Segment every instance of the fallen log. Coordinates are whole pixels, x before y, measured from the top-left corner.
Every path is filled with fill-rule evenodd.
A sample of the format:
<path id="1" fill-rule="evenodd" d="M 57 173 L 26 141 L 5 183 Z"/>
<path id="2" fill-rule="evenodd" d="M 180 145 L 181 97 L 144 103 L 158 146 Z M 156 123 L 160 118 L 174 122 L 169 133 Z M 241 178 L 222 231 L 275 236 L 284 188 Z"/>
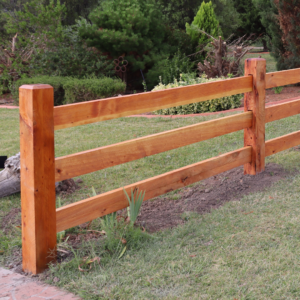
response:
<path id="1" fill-rule="evenodd" d="M 19 153 L 14 156 L 8 158 L 5 163 L 4 165 L 4 169 L 0 172 L 0 198 L 14 194 L 18 192 L 20 192 L 20 153 Z"/>
<path id="2" fill-rule="evenodd" d="M 20 152 L 14 156 L 10 157 L 6 160 L 4 164 L 4 169 L 0 173 L 0 198 L 12 195 L 16 193 L 20 192 Z M 71 178 L 71 179 L 64 180 L 56 183 L 56 193 L 59 194 L 63 193 L 68 195 L 74 192 L 80 187 L 75 183 L 80 183 L 83 181 L 78 178 L 76 182 Z"/>

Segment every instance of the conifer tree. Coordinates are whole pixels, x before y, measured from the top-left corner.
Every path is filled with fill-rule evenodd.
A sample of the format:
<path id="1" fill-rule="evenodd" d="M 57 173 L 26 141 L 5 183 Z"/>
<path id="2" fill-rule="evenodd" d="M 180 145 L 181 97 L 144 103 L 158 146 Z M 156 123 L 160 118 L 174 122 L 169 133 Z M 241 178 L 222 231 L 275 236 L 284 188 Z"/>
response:
<path id="1" fill-rule="evenodd" d="M 279 57 L 277 61 L 279 69 L 283 69 L 300 68 L 300 35 L 299 37 L 300 29 L 300 0 L 274 0 L 276 6 L 278 10 L 278 20 L 281 32 L 282 31 L 281 40 L 283 47 Z"/>
<path id="2" fill-rule="evenodd" d="M 206 44 L 210 41 L 209 37 L 199 31 L 199 28 L 214 37 L 217 37 L 222 34 L 222 32 L 214 12 L 213 6 L 211 1 L 207 3 L 203 1 L 191 25 L 186 22 L 186 32 L 190 35 L 192 42 L 197 41 L 199 46 L 200 45 Z"/>
<path id="3" fill-rule="evenodd" d="M 154 62 L 159 58 L 159 54 L 165 51 L 163 42 L 165 35 L 165 27 L 162 21 L 162 13 L 154 0 L 107 0 L 100 3 L 98 7 L 90 13 L 89 18 L 92 22 L 92 26 L 85 26 L 80 29 L 80 34 L 87 42 L 89 46 L 95 47 L 113 59 L 123 56 L 130 64 L 131 71 L 142 70 L 153 65 Z"/>

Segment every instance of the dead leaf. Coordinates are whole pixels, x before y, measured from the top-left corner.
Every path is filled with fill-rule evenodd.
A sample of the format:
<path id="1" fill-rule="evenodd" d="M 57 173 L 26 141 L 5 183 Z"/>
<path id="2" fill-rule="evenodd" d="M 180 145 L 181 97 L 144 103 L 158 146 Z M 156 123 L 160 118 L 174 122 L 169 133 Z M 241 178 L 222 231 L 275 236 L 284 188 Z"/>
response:
<path id="1" fill-rule="evenodd" d="M 196 257 L 198 255 L 190 255 L 190 257 Z"/>
<path id="2" fill-rule="evenodd" d="M 90 271 L 92 268 L 92 263 L 96 261 L 97 261 L 99 265 L 100 263 L 100 257 L 96 257 L 92 259 L 88 260 L 86 259 L 89 257 L 85 257 L 84 256 L 83 261 L 78 267 L 79 271 L 84 272 Z M 83 269 L 82 266 L 84 265 L 89 265 L 89 268 L 87 269 Z"/>
<path id="3" fill-rule="evenodd" d="M 244 213 L 244 215 L 247 215 L 253 213 L 255 211 L 250 211 L 252 212 Z"/>

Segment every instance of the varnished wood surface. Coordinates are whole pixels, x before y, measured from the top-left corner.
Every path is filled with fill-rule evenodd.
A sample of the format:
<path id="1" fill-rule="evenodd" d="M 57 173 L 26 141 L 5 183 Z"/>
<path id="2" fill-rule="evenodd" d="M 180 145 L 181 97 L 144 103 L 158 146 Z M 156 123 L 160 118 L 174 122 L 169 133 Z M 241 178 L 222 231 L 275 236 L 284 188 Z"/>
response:
<path id="1" fill-rule="evenodd" d="M 20 139 L 21 191 L 22 221 L 22 242 L 23 270 L 35 274 L 42 272 L 47 267 L 49 262 L 55 262 L 56 258 L 56 211 L 54 161 L 54 134 L 53 111 L 53 88 L 48 85 L 24 85 L 20 87 Z"/>
<path id="2" fill-rule="evenodd" d="M 275 87 L 283 86 L 293 84 L 299 83 L 300 81 L 300 68 L 296 68 L 298 69 L 294 69 L 282 71 L 267 73 L 266 76 L 266 87 L 267 89 Z"/>
<path id="3" fill-rule="evenodd" d="M 251 126 L 252 122 L 252 111 L 240 114 L 226 117 L 180 128 L 144 137 L 94 149 L 62 157 L 56 158 L 55 163 L 56 181 L 61 181 L 70 178 L 85 174 L 124 163 L 184 146 L 226 134 L 240 130 Z"/>
<path id="4" fill-rule="evenodd" d="M 296 146 L 300 145 L 300 130 L 296 132 L 292 133 L 273 139 L 267 141 L 266 144 L 266 156 L 269 156 L 288 149 Z"/>
<path id="5" fill-rule="evenodd" d="M 253 87 L 252 92 L 245 93 L 244 102 L 244 107 L 245 111 L 253 111 L 252 126 L 244 130 L 244 146 L 252 146 L 252 159 L 250 163 L 245 164 L 244 169 L 244 173 L 254 175 L 261 172 L 265 170 L 265 90 L 266 86 L 265 82 L 266 66 L 266 60 L 257 58 L 258 59 L 246 59 L 245 64 L 245 75 L 253 75 Z"/>
<path id="6" fill-rule="evenodd" d="M 268 107 L 265 110 L 266 115 L 265 117 L 265 121 L 266 123 L 285 118 L 298 114 L 300 114 L 300 97 L 299 99 L 284 103 Z"/>
<path id="7" fill-rule="evenodd" d="M 146 191 L 144 200 L 148 200 L 163 194 L 191 184 L 234 168 L 251 161 L 251 147 L 245 147 L 240 149 L 197 163 L 148 179 L 126 186 L 125 189 L 129 194 L 132 189 L 139 188 L 139 190 Z M 57 209 L 57 232 L 61 231 L 66 229 L 83 223 L 127 207 L 128 203 L 123 192 L 123 187 L 115 190 L 98 195 Z"/>
<path id="8" fill-rule="evenodd" d="M 60 129 L 112 119 L 137 114 L 154 111 L 160 109 L 218 98 L 221 97 L 247 92 L 252 90 L 252 76 L 244 77 L 188 86 L 169 89 L 125 96 L 109 98 L 105 99 L 60 106 L 54 108 L 54 120 L 55 130 Z"/>

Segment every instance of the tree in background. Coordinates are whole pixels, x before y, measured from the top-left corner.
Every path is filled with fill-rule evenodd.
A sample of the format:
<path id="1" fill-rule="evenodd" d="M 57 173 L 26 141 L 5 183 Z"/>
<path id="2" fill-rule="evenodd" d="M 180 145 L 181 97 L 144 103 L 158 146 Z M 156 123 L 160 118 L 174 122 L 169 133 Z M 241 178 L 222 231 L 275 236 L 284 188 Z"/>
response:
<path id="1" fill-rule="evenodd" d="M 233 0 L 211 0 L 214 10 L 216 16 L 223 33 L 223 38 L 227 38 L 234 33 L 235 33 L 240 23 L 239 13 L 237 11 Z"/>
<path id="2" fill-rule="evenodd" d="M 241 36 L 255 34 L 256 37 L 262 37 L 263 47 L 264 45 L 264 51 L 268 51 L 267 46 L 265 35 L 266 35 L 266 28 L 262 25 L 260 16 L 259 11 L 255 6 L 252 1 L 248 0 L 233 0 L 236 9 L 239 14 L 240 22 L 240 24 L 235 34 L 238 36 Z"/>
<path id="3" fill-rule="evenodd" d="M 251 0 L 259 12 L 261 19 L 261 24 L 265 27 L 268 38 L 269 38 L 268 43 L 268 47 L 270 50 L 271 54 L 275 59 L 277 63 L 277 69 L 282 71 L 285 67 L 284 65 L 283 54 L 285 51 L 282 41 L 282 32 L 279 25 L 278 18 L 278 9 L 273 0 Z"/>
<path id="4" fill-rule="evenodd" d="M 204 0 L 159 0 L 162 4 L 163 12 L 165 18 L 165 22 L 170 26 L 174 28 L 185 29 L 185 24 L 188 23 L 190 24 L 198 11 L 201 4 Z M 235 31 L 239 24 L 239 15 L 234 6 L 233 0 L 211 0 L 216 16 L 217 20 L 218 20 L 223 33 L 226 39 L 229 36 Z"/>
<path id="5" fill-rule="evenodd" d="M 198 43 L 198 45 L 205 45 L 209 42 L 210 38 L 206 35 L 200 32 L 199 29 L 204 31 L 213 37 L 217 37 L 222 34 L 222 32 L 216 17 L 211 1 L 207 3 L 203 1 L 191 25 L 186 22 L 186 32 L 191 36 L 191 40 Z"/>
<path id="6" fill-rule="evenodd" d="M 279 24 L 282 34 L 281 39 L 283 46 L 280 53 L 280 57 L 278 61 L 277 60 L 279 69 L 284 69 L 299 68 L 300 66 L 300 9 L 300 5 L 299 1 L 289 0 L 273 0 L 278 10 L 278 20 Z"/>
<path id="7" fill-rule="evenodd" d="M 152 67 L 156 61 L 160 60 L 168 54 L 168 45 L 164 43 L 165 33 L 166 31 L 161 10 L 154 0 L 108 0 L 103 2 L 89 15 L 92 25 L 85 25 L 80 30 L 81 36 L 87 41 L 88 45 L 96 48 L 109 57 L 115 59 L 122 55 L 129 63 L 129 71 L 132 73 L 138 71 L 142 80 L 140 70 L 145 71 Z"/>
<path id="8" fill-rule="evenodd" d="M 87 19 L 90 13 L 97 5 L 99 1 L 97 0 L 61 0 L 61 4 L 64 4 L 66 8 L 66 14 L 63 20 L 63 25 L 74 25 L 78 19 L 82 18 Z"/>
<path id="9" fill-rule="evenodd" d="M 8 91 L 12 82 L 24 76 L 28 76 L 34 68 L 30 63 L 33 56 L 47 47 L 60 37 L 63 29 L 61 22 L 65 9 L 65 7 L 59 3 L 54 4 L 54 1 L 50 1 L 49 5 L 44 5 L 38 0 L 31 0 L 26 3 L 21 5 L 19 10 L 5 10 L 0 13 L 4 21 L 4 26 L 6 37 L 0 46 L 0 92 Z"/>

